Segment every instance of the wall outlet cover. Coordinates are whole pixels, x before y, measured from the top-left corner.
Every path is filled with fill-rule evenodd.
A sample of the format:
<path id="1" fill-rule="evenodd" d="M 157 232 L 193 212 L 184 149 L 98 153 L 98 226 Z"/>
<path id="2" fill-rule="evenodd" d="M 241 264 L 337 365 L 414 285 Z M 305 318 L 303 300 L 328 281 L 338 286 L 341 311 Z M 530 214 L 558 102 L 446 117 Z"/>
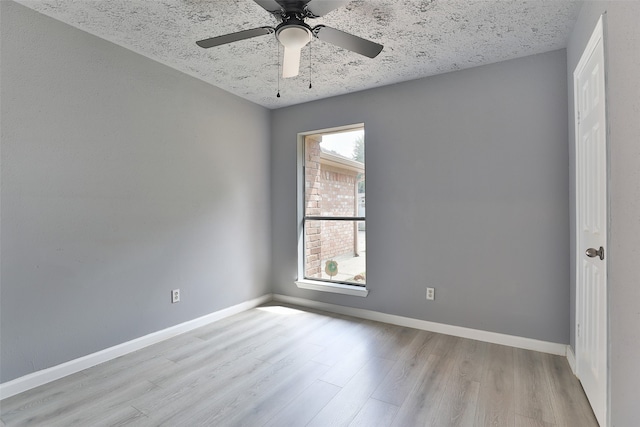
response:
<path id="1" fill-rule="evenodd" d="M 435 289 L 433 288 L 427 288 L 426 293 L 426 299 L 429 300 L 434 300 L 435 298 Z"/>
<path id="2" fill-rule="evenodd" d="M 171 301 L 172 303 L 176 303 L 180 301 L 180 290 L 178 289 L 176 289 L 171 291 Z"/>

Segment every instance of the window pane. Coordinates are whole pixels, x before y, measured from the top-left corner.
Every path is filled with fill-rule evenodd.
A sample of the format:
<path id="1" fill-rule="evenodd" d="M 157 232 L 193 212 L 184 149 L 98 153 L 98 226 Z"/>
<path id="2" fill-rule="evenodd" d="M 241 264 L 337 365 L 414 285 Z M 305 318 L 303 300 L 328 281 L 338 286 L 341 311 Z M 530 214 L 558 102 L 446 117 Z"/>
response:
<path id="1" fill-rule="evenodd" d="M 338 216 L 343 217 L 364 216 L 364 180 L 365 176 L 364 161 L 364 132 L 359 131 L 330 135 L 313 135 L 305 137 L 305 216 Z"/>
<path id="2" fill-rule="evenodd" d="M 312 279 L 322 279 L 330 281 L 361 285 L 366 285 L 366 248 L 365 221 L 337 220 L 306 220 L 305 225 L 305 278 Z"/>

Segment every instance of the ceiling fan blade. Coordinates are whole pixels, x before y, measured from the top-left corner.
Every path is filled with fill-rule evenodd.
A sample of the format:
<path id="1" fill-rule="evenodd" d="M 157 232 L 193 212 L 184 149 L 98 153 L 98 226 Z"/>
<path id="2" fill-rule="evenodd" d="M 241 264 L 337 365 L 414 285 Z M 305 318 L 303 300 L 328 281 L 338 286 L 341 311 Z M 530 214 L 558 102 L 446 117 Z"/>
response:
<path id="1" fill-rule="evenodd" d="M 285 47 L 284 51 L 283 68 L 283 78 L 295 77 L 299 74 L 299 70 L 301 55 L 301 49 L 289 48 Z"/>
<path id="2" fill-rule="evenodd" d="M 312 16 L 310 17 L 319 17 L 323 16 L 328 13 L 337 8 L 347 4 L 351 0 L 312 0 L 306 5 L 306 9 Z"/>
<path id="3" fill-rule="evenodd" d="M 273 13 L 279 13 L 285 10 L 283 8 L 276 0 L 254 0 L 254 2 L 261 6 L 264 9 L 268 12 Z"/>
<path id="4" fill-rule="evenodd" d="M 265 26 L 224 35 L 197 41 L 196 44 L 203 48 L 209 48 L 254 37 L 270 34 L 274 32 L 274 28 Z"/>
<path id="5" fill-rule="evenodd" d="M 331 43 L 335 45 L 371 58 L 375 57 L 382 51 L 383 46 L 379 44 L 342 31 L 322 25 L 318 25 L 311 30 L 317 38 L 323 41 Z"/>

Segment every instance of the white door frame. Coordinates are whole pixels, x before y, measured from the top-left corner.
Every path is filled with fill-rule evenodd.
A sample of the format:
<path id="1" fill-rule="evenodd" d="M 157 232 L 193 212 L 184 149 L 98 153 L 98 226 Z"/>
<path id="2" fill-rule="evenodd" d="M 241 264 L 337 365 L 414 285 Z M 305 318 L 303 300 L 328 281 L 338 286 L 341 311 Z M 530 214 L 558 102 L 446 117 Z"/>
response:
<path id="1" fill-rule="evenodd" d="M 580 215 L 581 197 L 579 183 L 579 169 L 578 164 L 580 160 L 578 153 L 581 135 L 579 130 L 580 118 L 578 76 L 596 50 L 599 44 L 603 47 L 603 65 L 606 65 L 606 54 L 604 36 L 604 19 L 601 15 L 598 21 L 573 74 L 574 95 L 575 153 L 575 208 L 575 225 L 576 239 L 575 256 L 576 288 L 575 311 L 576 363 L 576 374 L 580 379 L 580 373 L 584 371 L 584 367 L 580 366 L 580 360 L 578 340 L 581 317 L 583 309 L 580 305 L 580 271 L 586 245 L 581 241 L 581 220 Z M 604 403 L 604 414 L 600 414 L 598 421 L 602 427 L 610 426 L 610 396 L 609 373 L 609 314 L 607 274 L 604 279 L 606 289 L 604 293 L 606 301 L 605 307 L 606 337 L 605 342 L 606 376 L 604 396 L 605 402 L 600 402 L 600 406 Z M 604 126 L 605 144 L 606 183 L 605 190 L 605 240 L 604 245 L 608 250 L 609 212 L 609 185 L 608 126 Z M 605 78 L 604 98 L 605 106 L 605 124 L 608 123 L 606 103 L 606 75 Z M 603 261 L 606 272 L 608 263 L 608 252 Z"/>

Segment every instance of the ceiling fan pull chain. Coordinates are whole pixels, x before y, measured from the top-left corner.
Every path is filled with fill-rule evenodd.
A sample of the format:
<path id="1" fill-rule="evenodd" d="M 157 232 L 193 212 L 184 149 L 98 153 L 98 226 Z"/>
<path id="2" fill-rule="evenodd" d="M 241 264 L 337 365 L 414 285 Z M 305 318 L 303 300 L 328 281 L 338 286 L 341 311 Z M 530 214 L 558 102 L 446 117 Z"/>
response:
<path id="1" fill-rule="evenodd" d="M 280 91 L 280 87 L 279 89 L 280 83 L 280 44 L 276 39 L 277 51 L 277 89 L 278 87 L 277 94 L 277 98 L 281 98 Z"/>
<path id="2" fill-rule="evenodd" d="M 312 37 L 309 44 L 309 89 L 312 89 L 312 53 L 311 51 L 313 43 L 313 37 Z"/>

